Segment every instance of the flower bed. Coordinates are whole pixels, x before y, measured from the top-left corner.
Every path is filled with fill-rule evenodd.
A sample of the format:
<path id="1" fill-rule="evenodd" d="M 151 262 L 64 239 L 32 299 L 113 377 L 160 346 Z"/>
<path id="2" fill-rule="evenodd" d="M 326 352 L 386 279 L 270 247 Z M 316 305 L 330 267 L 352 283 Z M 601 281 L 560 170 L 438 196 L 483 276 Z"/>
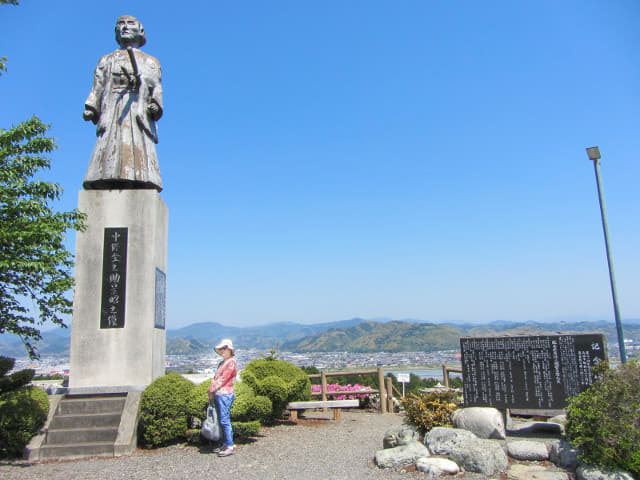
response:
<path id="1" fill-rule="evenodd" d="M 331 399 L 339 400 L 350 399 L 357 399 L 366 398 L 370 395 L 365 393 L 349 394 L 349 392 L 356 392 L 366 390 L 372 390 L 371 387 L 355 384 L 353 385 L 349 384 L 345 386 L 337 384 L 327 384 L 327 393 L 340 392 L 344 392 L 344 395 L 331 395 Z M 312 394 L 320 394 L 322 391 L 322 385 L 311 385 Z"/>

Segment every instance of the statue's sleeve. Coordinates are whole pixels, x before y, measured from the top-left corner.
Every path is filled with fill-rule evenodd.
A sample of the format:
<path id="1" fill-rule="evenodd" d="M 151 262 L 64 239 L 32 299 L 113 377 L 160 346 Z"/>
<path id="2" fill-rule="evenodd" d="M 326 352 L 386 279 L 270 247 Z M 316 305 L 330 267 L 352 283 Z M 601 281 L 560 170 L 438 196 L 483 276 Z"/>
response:
<path id="1" fill-rule="evenodd" d="M 155 115 L 154 122 L 160 119 L 163 113 L 162 91 L 161 76 L 161 67 L 157 59 L 153 58 L 151 61 L 152 69 L 151 67 L 152 75 L 151 74 L 152 91 L 150 96 L 150 100 L 154 102 L 159 108 L 159 112 Z"/>
<path id="2" fill-rule="evenodd" d="M 141 100 L 138 105 L 138 110 L 136 115 L 137 121 L 140 127 L 155 143 L 158 143 L 158 139 L 156 122 L 160 119 L 163 113 L 161 78 L 161 71 L 159 62 L 153 57 L 145 54 L 143 67 L 141 71 L 141 90 L 140 92 Z M 147 108 L 150 104 L 155 104 L 158 108 L 158 112 L 154 114 L 150 113 Z"/>
<path id="3" fill-rule="evenodd" d="M 108 55 L 101 58 L 94 72 L 93 88 L 85 102 L 85 109 L 89 110 L 94 112 L 93 122 L 95 125 L 98 121 L 102 112 L 102 98 L 104 93 L 108 67 Z"/>

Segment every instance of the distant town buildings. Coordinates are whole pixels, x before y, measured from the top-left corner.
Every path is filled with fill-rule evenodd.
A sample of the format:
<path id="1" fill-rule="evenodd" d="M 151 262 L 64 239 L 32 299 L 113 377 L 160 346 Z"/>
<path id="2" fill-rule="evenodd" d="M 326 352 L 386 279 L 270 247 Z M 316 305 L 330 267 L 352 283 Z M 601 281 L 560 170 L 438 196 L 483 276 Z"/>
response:
<path id="1" fill-rule="evenodd" d="M 425 366 L 438 367 L 443 364 L 456 365 L 460 364 L 460 353 L 458 349 L 432 352 L 407 352 L 391 353 L 387 352 L 367 353 L 332 352 L 297 353 L 293 352 L 277 352 L 278 358 L 292 363 L 300 367 L 315 367 L 320 370 L 337 371 L 360 368 L 374 368 L 380 366 L 390 370 L 414 369 Z M 166 368 L 173 371 L 205 374 L 213 374 L 221 358 L 213 353 L 203 355 L 166 355 Z M 69 374 L 69 357 L 62 355 L 43 355 L 39 361 L 35 361 L 24 358 L 16 359 L 15 370 L 31 368 L 36 370 L 36 375 L 52 375 L 56 374 L 65 376 Z M 247 363 L 253 360 L 262 358 L 268 352 L 252 349 L 247 350 L 237 349 L 236 354 L 239 370 L 242 370 Z M 631 357 L 640 357 L 640 340 L 625 339 L 625 346 Z M 617 357 L 617 343 L 608 346 L 609 358 L 615 361 Z"/>
<path id="2" fill-rule="evenodd" d="M 428 353 L 418 352 L 386 353 L 388 352 L 368 353 L 331 352 L 300 353 L 284 352 L 277 353 L 279 359 L 290 362 L 300 367 L 315 367 L 321 370 L 343 370 L 359 368 L 375 368 L 380 366 L 392 369 L 427 366 L 438 366 L 444 364 L 458 364 L 460 360 L 459 350 L 448 350 Z M 169 355 L 165 357 L 167 370 L 204 374 L 213 374 L 221 358 L 212 353 L 205 355 Z M 42 355 L 40 361 L 21 359 L 16 360 L 15 370 L 31 368 L 36 370 L 36 375 L 69 375 L 69 356 L 52 356 Z M 253 360 L 262 358 L 265 352 L 257 350 L 247 350 L 237 349 L 236 354 L 239 370 L 243 369 L 246 364 Z"/>

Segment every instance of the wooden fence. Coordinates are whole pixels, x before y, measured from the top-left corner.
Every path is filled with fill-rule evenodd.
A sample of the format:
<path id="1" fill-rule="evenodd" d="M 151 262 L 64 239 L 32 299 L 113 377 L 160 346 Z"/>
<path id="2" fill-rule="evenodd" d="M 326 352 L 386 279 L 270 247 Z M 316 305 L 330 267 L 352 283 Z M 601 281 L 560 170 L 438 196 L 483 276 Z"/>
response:
<path id="1" fill-rule="evenodd" d="M 459 368 L 448 367 L 448 366 L 444 364 L 442 365 L 443 371 L 443 377 L 444 385 L 446 388 L 450 388 L 450 380 L 449 373 L 453 372 L 456 373 L 462 373 L 462 370 Z"/>
<path id="2" fill-rule="evenodd" d="M 383 369 L 379 367 L 375 370 L 367 370 L 335 372 L 327 373 L 323 370 L 320 374 L 309 374 L 308 378 L 321 378 L 321 391 L 311 395 L 320 396 L 323 401 L 327 400 L 329 396 L 367 394 L 380 394 L 380 413 L 394 412 L 393 397 L 393 391 L 400 395 L 393 385 L 391 378 L 385 378 Z M 329 392 L 327 388 L 327 377 L 359 375 L 369 375 L 371 374 L 377 374 L 379 387 L 378 390 L 373 389 L 365 390 L 358 390 L 345 392 L 341 391 Z M 387 392 L 391 392 L 389 395 Z"/>

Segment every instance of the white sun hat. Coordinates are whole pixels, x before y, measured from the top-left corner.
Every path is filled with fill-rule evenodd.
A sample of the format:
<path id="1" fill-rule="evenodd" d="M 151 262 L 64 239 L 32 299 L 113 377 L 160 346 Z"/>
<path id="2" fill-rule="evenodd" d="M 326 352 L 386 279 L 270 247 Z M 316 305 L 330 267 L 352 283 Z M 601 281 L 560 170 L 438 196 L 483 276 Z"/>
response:
<path id="1" fill-rule="evenodd" d="M 216 353 L 220 354 L 220 349 L 224 347 L 226 347 L 232 351 L 233 354 L 234 350 L 234 349 L 232 341 L 229 339 L 224 339 L 217 345 L 216 345 L 214 349 L 215 349 Z"/>

